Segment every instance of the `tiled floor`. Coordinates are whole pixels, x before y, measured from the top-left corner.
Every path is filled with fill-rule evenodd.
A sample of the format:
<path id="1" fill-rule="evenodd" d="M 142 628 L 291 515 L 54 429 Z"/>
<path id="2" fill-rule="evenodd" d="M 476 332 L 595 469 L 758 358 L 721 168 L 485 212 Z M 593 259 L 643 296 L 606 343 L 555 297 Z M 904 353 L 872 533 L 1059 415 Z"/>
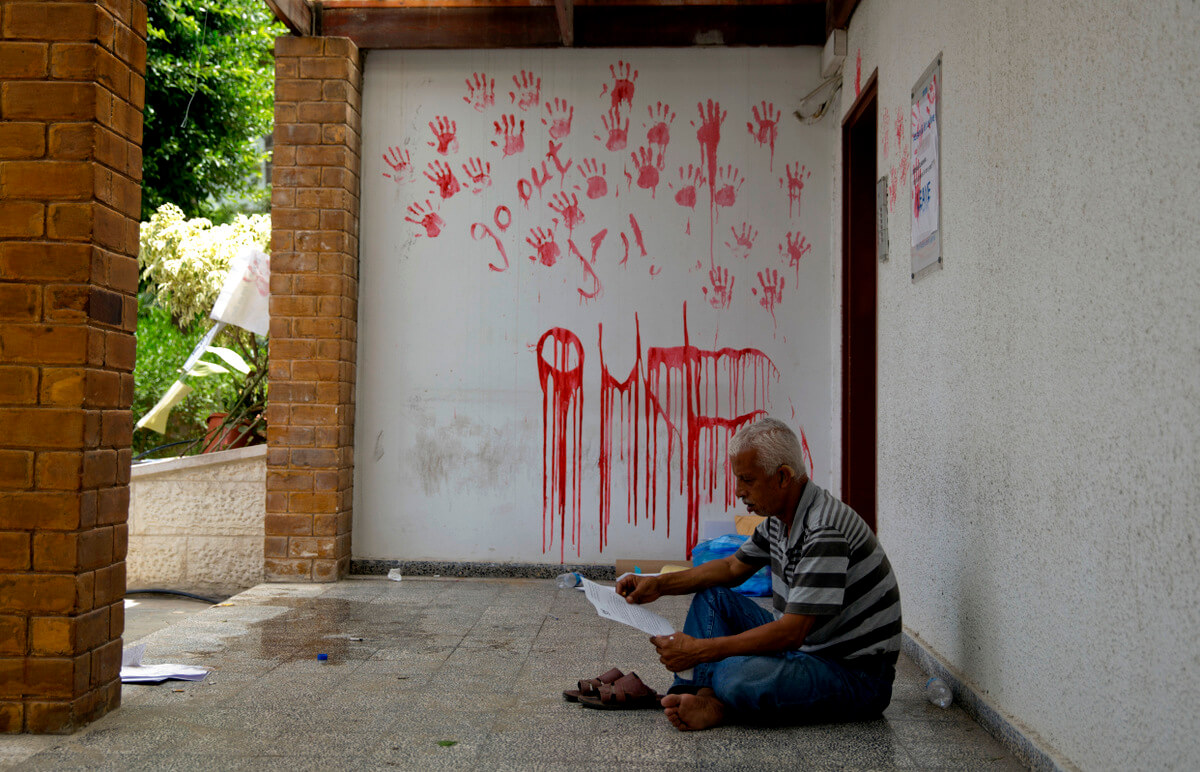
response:
<path id="1" fill-rule="evenodd" d="M 382 579 L 353 579 L 330 585 L 263 585 L 145 637 L 147 663 L 172 662 L 216 668 L 204 682 L 124 687 L 123 708 L 70 737 L 0 736 L 0 768 L 28 770 L 117 769 L 470 769 L 818 769 L 1023 769 L 1009 753 L 958 709 L 939 710 L 922 699 L 922 672 L 902 656 L 892 704 L 883 718 L 865 723 L 769 729 L 729 726 L 698 733 L 678 733 L 659 711 L 612 712 L 588 710 L 562 701 L 561 690 L 614 666 L 639 672 L 651 686 L 664 691 L 670 680 L 642 633 L 599 618 L 579 591 L 558 591 L 548 579 L 407 579 L 397 583 Z M 664 598 L 655 609 L 681 625 L 687 598 Z"/>

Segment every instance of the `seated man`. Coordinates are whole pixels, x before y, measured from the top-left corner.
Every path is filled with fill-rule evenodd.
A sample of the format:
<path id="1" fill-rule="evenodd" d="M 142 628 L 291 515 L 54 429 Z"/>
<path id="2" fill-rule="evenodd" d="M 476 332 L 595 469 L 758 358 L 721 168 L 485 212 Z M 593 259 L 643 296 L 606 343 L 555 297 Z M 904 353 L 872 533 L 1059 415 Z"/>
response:
<path id="1" fill-rule="evenodd" d="M 742 428 L 730 442 L 729 454 L 736 479 L 736 493 L 750 511 L 767 517 L 736 554 L 679 572 L 655 576 L 626 575 L 615 588 L 630 603 L 650 603 L 662 595 L 695 593 L 682 633 L 650 638 L 666 668 L 676 673 L 694 668 L 691 679 L 678 676 L 662 702 L 668 719 L 680 730 L 706 729 L 728 721 L 762 724 L 864 719 L 879 715 L 889 703 L 901 638 L 900 600 L 897 583 L 885 553 L 871 530 L 853 510 L 807 479 L 797 436 L 783 422 L 768 418 Z M 730 590 L 763 565 L 771 565 L 774 616 L 753 601 Z"/>

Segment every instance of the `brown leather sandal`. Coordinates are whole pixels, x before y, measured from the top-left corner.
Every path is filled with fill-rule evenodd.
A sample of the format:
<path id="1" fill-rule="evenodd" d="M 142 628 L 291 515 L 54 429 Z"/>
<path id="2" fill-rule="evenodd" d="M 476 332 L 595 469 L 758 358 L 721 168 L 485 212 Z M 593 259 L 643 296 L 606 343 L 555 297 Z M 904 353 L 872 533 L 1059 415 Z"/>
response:
<path id="1" fill-rule="evenodd" d="M 578 702 L 581 696 L 598 696 L 598 688 L 614 683 L 625 675 L 619 669 L 614 668 L 599 676 L 591 679 L 584 679 L 577 682 L 578 688 L 574 690 L 567 690 L 563 692 L 564 699 L 570 702 Z"/>
<path id="2" fill-rule="evenodd" d="M 599 686 L 597 696 L 581 695 L 577 700 L 585 707 L 606 710 L 656 709 L 661 707 L 661 698 L 655 691 L 644 684 L 636 674 L 631 672 L 610 684 Z"/>

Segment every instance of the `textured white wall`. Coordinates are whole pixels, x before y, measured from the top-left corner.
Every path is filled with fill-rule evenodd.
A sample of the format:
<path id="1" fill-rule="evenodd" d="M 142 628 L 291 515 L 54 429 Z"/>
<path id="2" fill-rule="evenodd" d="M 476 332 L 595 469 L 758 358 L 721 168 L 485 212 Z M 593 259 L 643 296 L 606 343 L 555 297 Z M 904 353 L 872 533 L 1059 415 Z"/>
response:
<path id="1" fill-rule="evenodd" d="M 137 464 L 132 470 L 127 565 L 127 585 L 132 588 L 170 588 L 230 595 L 263 581 L 266 445 L 262 445 L 178 459 Z"/>
<path id="2" fill-rule="evenodd" d="M 1029 729 L 1047 748 L 1085 769 L 1183 769 L 1200 765 L 1200 573 L 1195 554 L 1200 544 L 1197 435 L 1200 425 L 1200 270 L 1196 246 L 1200 209 L 1200 10 L 1195 2 L 905 2 L 865 0 L 851 22 L 842 110 L 851 105 L 858 57 L 863 81 L 878 67 L 880 115 L 908 114 L 909 91 L 929 63 L 942 51 L 942 186 L 944 270 L 914 285 L 908 278 L 909 209 L 903 188 L 890 222 L 892 260 L 879 268 L 879 528 L 901 579 L 906 627 L 977 687 L 985 699 Z M 881 127 L 880 174 L 895 173 L 898 156 L 893 126 Z"/>
<path id="3" fill-rule="evenodd" d="M 628 504 L 624 450 L 634 451 L 630 437 L 613 439 L 610 520 L 601 525 L 601 425 L 622 431 L 618 404 L 610 421 L 601 418 L 600 324 L 606 367 L 622 381 L 634 366 L 640 322 L 642 401 L 653 391 L 684 436 L 687 390 L 678 378 L 646 388 L 651 347 L 682 349 L 686 303 L 688 341 L 699 350 L 758 348 L 779 370 L 766 396 L 750 356 L 737 383 L 728 376 L 733 353 L 692 362 L 693 396 L 698 414 L 731 418 L 759 406 L 804 428 L 810 442 L 817 480 L 828 483 L 832 456 L 830 191 L 835 125 L 802 126 L 791 114 L 796 101 L 817 84 L 819 50 L 807 49 L 553 50 L 370 53 L 365 63 L 354 550 L 356 557 L 451 560 L 607 562 L 619 557 L 683 559 L 688 541 L 685 526 L 723 517 L 724 448 L 696 447 L 698 509 L 688 518 L 687 492 L 680 492 L 680 438 L 669 454 L 665 421 L 658 420 L 658 455 L 646 445 L 644 412 L 640 414 L 638 518 Z M 543 484 L 553 473 L 553 437 L 543 453 L 544 405 L 536 344 L 551 327 L 576 334 L 584 351 L 582 437 L 564 442 L 567 475 L 567 516 L 543 514 Z M 722 115 L 714 165 L 701 146 L 713 101 Z M 645 459 L 656 458 L 659 495 L 647 520 Z M 509 152 L 502 132 L 510 119 L 524 130 L 523 148 Z M 714 273 L 732 278 L 729 303 L 714 303 Z M 701 179 L 694 208 L 680 203 L 691 168 Z M 772 313 L 764 302 L 766 285 L 776 278 L 784 290 Z M 534 242 L 553 233 L 556 259 L 542 259 Z M 621 148 L 610 142 L 614 107 L 627 140 Z M 526 72 L 541 85 L 536 104 L 522 95 Z M 778 121 L 774 143 L 756 133 L 762 119 Z M 803 190 L 791 201 L 788 177 L 803 168 Z M 591 195 L 593 172 L 605 178 L 604 195 Z M 443 126 L 454 130 L 454 142 L 439 143 L 434 133 Z M 656 124 L 669 123 L 669 142 L 655 141 Z M 716 480 L 703 478 L 708 457 L 717 459 Z M 533 184 L 531 168 L 550 176 L 541 191 Z M 572 115 L 569 134 L 554 128 L 562 115 Z M 491 173 L 486 185 L 468 179 L 479 168 Z M 448 172 L 456 179 L 444 191 L 435 178 Z M 805 255 L 793 266 L 788 241 Z M 648 151 L 658 171 L 639 168 Z M 736 243 L 744 233 L 753 244 L 748 252 Z M 479 100 L 481 82 L 495 101 Z"/>

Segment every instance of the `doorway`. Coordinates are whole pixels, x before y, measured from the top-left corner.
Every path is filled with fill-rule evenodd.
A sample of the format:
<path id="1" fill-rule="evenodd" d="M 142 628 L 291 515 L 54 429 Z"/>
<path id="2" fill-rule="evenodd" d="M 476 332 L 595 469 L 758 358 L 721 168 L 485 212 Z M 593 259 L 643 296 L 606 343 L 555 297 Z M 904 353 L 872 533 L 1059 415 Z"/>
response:
<path id="1" fill-rule="evenodd" d="M 876 203 L 875 194 L 877 163 L 877 73 L 873 73 L 842 124 L 843 197 L 842 398 L 842 499 L 861 516 L 874 532 L 876 523 L 877 329 Z"/>

